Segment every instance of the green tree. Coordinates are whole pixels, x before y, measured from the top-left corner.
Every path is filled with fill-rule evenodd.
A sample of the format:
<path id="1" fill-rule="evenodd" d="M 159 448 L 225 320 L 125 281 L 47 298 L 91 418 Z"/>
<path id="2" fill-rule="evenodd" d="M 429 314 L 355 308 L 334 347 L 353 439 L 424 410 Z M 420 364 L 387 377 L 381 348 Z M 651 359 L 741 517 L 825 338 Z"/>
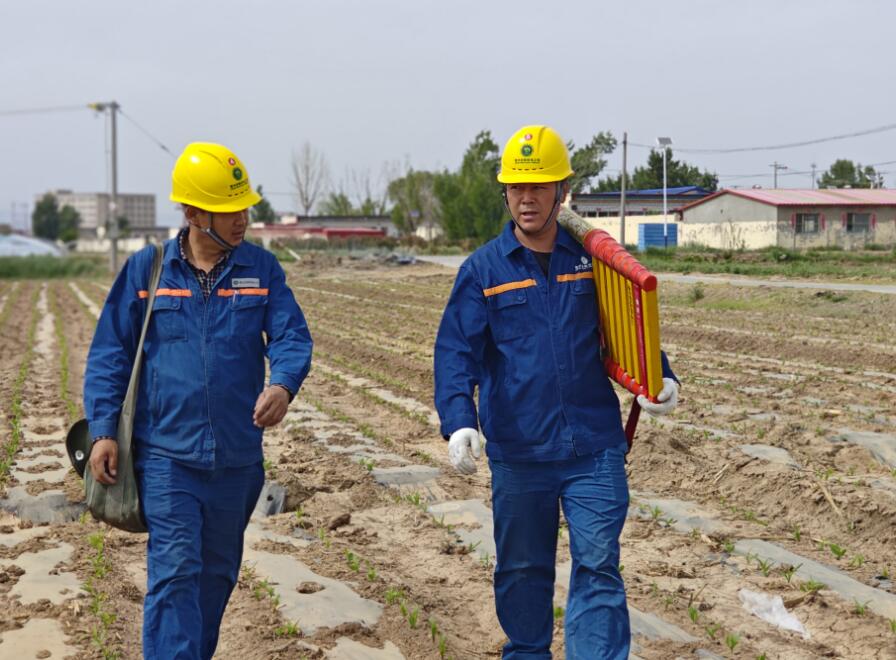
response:
<path id="1" fill-rule="evenodd" d="M 500 186 L 496 179 L 500 158 L 500 152 L 489 131 L 485 130 L 479 133 L 466 151 L 459 171 L 455 173 L 445 171 L 435 176 L 434 189 L 441 211 L 442 226 L 448 239 L 471 239 L 481 244 L 499 234 L 506 214 Z"/>
<path id="2" fill-rule="evenodd" d="M 571 165 L 575 173 L 570 181 L 570 186 L 573 193 L 585 192 L 591 185 L 591 181 L 603 171 L 607 163 L 603 156 L 612 153 L 617 145 L 617 141 L 610 132 L 599 132 L 586 146 L 576 149 L 572 140 L 567 144 L 571 157 Z"/>
<path id="3" fill-rule="evenodd" d="M 718 175 L 705 170 L 701 171 L 698 167 L 672 158 L 672 149 L 667 149 L 666 156 L 666 187 L 698 186 L 710 191 L 715 191 L 718 187 Z M 629 190 L 659 189 L 663 187 L 663 161 L 662 152 L 652 149 L 649 154 L 647 164 L 643 166 L 636 167 L 628 179 L 626 188 Z M 592 189 L 593 192 L 612 192 L 621 190 L 621 174 L 615 177 L 609 177 L 599 181 L 597 187 Z"/>
<path id="4" fill-rule="evenodd" d="M 252 222 L 258 222 L 266 224 L 273 224 L 277 222 L 278 218 L 268 199 L 263 194 L 262 186 L 260 184 L 256 190 L 261 197 L 261 201 L 251 208 L 250 215 Z"/>
<path id="5" fill-rule="evenodd" d="M 391 181 L 387 188 L 388 199 L 393 203 L 391 214 L 393 222 L 398 230 L 405 235 L 413 234 L 418 227 L 439 224 L 439 204 L 435 192 L 435 174 L 427 171 L 416 171 L 411 168 L 403 177 Z"/>
<path id="6" fill-rule="evenodd" d="M 59 236 L 60 222 L 59 211 L 57 199 L 50 193 L 46 193 L 37 203 L 32 214 L 32 231 L 35 236 L 51 240 L 55 240 Z"/>
<path id="7" fill-rule="evenodd" d="M 58 219 L 58 239 L 64 242 L 69 242 L 77 240 L 78 236 L 78 230 L 81 220 L 80 213 L 70 205 L 65 205 L 59 210 Z"/>
<path id="8" fill-rule="evenodd" d="M 345 192 L 341 191 L 331 191 L 319 205 L 318 210 L 321 215 L 340 216 L 347 216 L 358 215 L 357 209 L 352 205 L 351 201 Z"/>
<path id="9" fill-rule="evenodd" d="M 883 176 L 875 171 L 872 166 L 862 166 L 847 159 L 838 159 L 831 166 L 817 181 L 820 188 L 871 188 L 883 186 Z"/>

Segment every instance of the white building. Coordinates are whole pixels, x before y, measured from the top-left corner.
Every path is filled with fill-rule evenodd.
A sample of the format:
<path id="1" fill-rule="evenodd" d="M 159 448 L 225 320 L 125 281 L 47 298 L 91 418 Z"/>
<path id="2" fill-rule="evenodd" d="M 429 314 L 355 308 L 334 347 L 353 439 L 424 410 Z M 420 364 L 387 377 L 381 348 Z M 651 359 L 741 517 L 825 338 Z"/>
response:
<path id="1" fill-rule="evenodd" d="M 110 193 L 81 193 L 63 189 L 49 191 L 56 199 L 60 208 L 66 205 L 73 207 L 81 217 L 80 229 L 83 233 L 95 235 L 97 229 L 105 227 L 110 215 Z M 149 194 L 118 193 L 118 215 L 127 218 L 129 230 L 133 233 L 138 233 L 142 229 L 151 229 L 156 227 L 155 195 Z M 44 195 L 36 195 L 35 202 L 39 202 Z"/>

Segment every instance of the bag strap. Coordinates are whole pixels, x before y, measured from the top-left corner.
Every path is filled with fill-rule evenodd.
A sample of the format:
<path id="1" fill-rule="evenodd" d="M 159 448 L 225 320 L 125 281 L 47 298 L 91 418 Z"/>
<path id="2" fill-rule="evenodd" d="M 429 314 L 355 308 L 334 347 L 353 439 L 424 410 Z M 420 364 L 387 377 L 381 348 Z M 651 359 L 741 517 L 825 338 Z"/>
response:
<path id="1" fill-rule="evenodd" d="M 154 259 L 150 276 L 150 280 L 148 288 L 147 305 L 145 314 L 127 391 L 122 408 L 122 416 L 127 419 L 129 423 L 133 423 L 133 413 L 135 408 L 143 355 L 143 347 L 149 324 L 155 298 L 162 271 L 163 251 L 162 246 L 156 244 L 154 252 Z M 120 452 L 123 447 L 119 447 Z"/>

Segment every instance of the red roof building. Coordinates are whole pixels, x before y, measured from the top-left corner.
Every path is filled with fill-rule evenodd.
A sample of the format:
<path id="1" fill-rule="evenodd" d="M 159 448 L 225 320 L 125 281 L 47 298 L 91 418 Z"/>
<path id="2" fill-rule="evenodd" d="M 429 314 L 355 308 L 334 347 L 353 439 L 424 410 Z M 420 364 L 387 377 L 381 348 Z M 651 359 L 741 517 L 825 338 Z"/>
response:
<path id="1" fill-rule="evenodd" d="M 836 245 L 848 249 L 861 248 L 868 244 L 896 245 L 896 190 L 884 189 L 724 189 L 678 209 L 679 244 L 699 244 L 725 249 L 756 249 L 775 245 L 795 249 Z"/>

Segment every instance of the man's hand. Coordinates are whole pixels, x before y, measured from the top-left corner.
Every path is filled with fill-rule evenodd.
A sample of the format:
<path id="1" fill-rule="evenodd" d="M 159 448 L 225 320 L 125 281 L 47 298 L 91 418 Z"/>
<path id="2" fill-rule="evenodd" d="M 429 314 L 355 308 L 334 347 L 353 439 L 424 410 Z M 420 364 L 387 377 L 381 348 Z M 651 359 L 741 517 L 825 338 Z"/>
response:
<path id="1" fill-rule="evenodd" d="M 462 474 L 472 475 L 477 471 L 475 460 L 481 456 L 482 443 L 478 431 L 472 428 L 461 428 L 451 434 L 448 445 L 449 460 L 455 469 Z"/>
<path id="2" fill-rule="evenodd" d="M 116 440 L 106 439 L 100 439 L 95 442 L 90 452 L 89 463 L 92 474 L 95 480 L 99 483 L 109 485 L 115 484 L 116 482 L 118 451 L 118 446 Z"/>
<path id="3" fill-rule="evenodd" d="M 663 387 L 657 396 L 658 403 L 654 403 L 650 401 L 642 395 L 637 396 L 637 401 L 643 410 L 651 415 L 658 416 L 664 415 L 670 412 L 676 407 L 678 400 L 678 385 L 675 380 L 668 378 L 663 378 Z"/>
<path id="4" fill-rule="evenodd" d="M 279 423 L 286 414 L 290 397 L 289 391 L 278 385 L 270 385 L 263 390 L 256 401 L 253 417 L 253 422 L 257 427 L 264 428 L 273 426 Z"/>

